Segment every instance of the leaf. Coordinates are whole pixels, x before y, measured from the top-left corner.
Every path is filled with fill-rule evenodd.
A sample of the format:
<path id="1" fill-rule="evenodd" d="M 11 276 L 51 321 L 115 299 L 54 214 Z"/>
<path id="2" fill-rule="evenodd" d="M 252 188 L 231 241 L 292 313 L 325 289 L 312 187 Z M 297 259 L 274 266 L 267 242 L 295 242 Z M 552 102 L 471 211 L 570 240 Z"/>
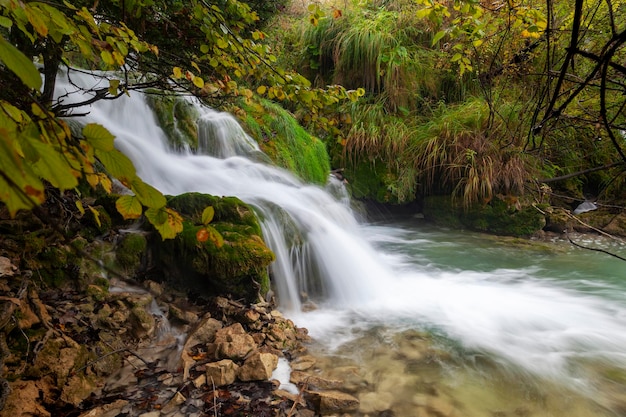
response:
<path id="1" fill-rule="evenodd" d="M 462 57 L 463 56 L 459 53 L 457 53 L 451 58 L 451 62 L 455 62 L 460 60 Z"/>
<path id="2" fill-rule="evenodd" d="M 180 79 L 182 76 L 182 69 L 179 67 L 174 67 L 173 70 L 173 77 L 176 79 Z"/>
<path id="3" fill-rule="evenodd" d="M 32 61 L 11 44 L 4 39 L 4 37 L 0 36 L 0 59 L 6 66 L 10 70 L 17 75 L 24 84 L 30 88 L 40 90 L 42 83 L 42 78 Z"/>
<path id="4" fill-rule="evenodd" d="M 202 228 L 197 231 L 196 236 L 197 241 L 202 243 L 207 241 L 209 237 L 209 232 L 205 229 L 207 228 Z"/>
<path id="5" fill-rule="evenodd" d="M 203 88 L 204 86 L 204 81 L 201 77 L 197 76 L 195 77 L 194 77 L 192 81 L 195 86 L 199 88 Z"/>
<path id="6" fill-rule="evenodd" d="M 93 215 L 94 217 L 94 219 L 98 227 L 101 227 L 100 214 L 98 211 L 91 206 L 88 206 L 88 208 Z"/>
<path id="7" fill-rule="evenodd" d="M 116 202 L 116 208 L 118 212 L 122 215 L 124 219 L 136 219 L 140 217 L 142 213 L 143 208 L 137 197 L 128 195 L 126 195 L 119 198 Z"/>
<path id="8" fill-rule="evenodd" d="M 36 151 L 39 156 L 38 160 L 32 164 L 34 171 L 43 179 L 50 182 L 53 186 L 62 190 L 74 188 L 78 185 L 78 180 L 74 174 L 76 171 L 68 164 L 67 155 L 63 155 L 51 145 L 42 142 L 37 138 L 29 138 L 29 143 Z"/>
<path id="9" fill-rule="evenodd" d="M 213 220 L 215 212 L 214 207 L 210 206 L 208 206 L 203 210 L 202 217 L 202 224 L 207 225 Z"/>
<path id="10" fill-rule="evenodd" d="M 85 214 L 85 210 L 83 205 L 81 201 L 79 200 L 78 199 L 75 203 L 76 206 L 80 213 L 83 215 Z"/>
<path id="11" fill-rule="evenodd" d="M 100 55 L 104 63 L 110 66 L 116 65 L 115 64 L 115 60 L 112 54 L 107 50 L 104 50 L 100 52 Z"/>
<path id="12" fill-rule="evenodd" d="M 121 81 L 116 79 L 112 79 L 110 80 L 109 81 L 109 94 L 113 95 L 113 96 L 117 95 L 120 82 Z"/>
<path id="13" fill-rule="evenodd" d="M 342 17 L 342 11 L 339 9 L 333 9 L 332 15 L 334 19 L 338 19 L 338 18 Z"/>
<path id="14" fill-rule="evenodd" d="M 134 177 L 131 182 L 131 189 L 135 194 L 139 200 L 144 206 L 152 208 L 160 208 L 164 207 L 167 201 L 166 200 L 162 193 L 152 186 L 146 183 L 138 177 Z"/>
<path id="15" fill-rule="evenodd" d="M 436 33 L 433 38 L 432 43 L 433 46 L 440 40 L 445 36 L 446 32 L 443 30 Z"/>
<path id="16" fill-rule="evenodd" d="M 3 16 L 0 16 L 0 26 L 1 26 L 8 29 L 9 28 L 11 28 L 13 23 L 12 20 L 7 17 Z"/>
<path id="17" fill-rule="evenodd" d="M 214 228 L 211 226 L 207 225 L 205 228 L 208 234 L 208 240 L 210 240 L 217 248 L 221 248 L 224 244 L 224 239 L 222 235 Z"/>
<path id="18" fill-rule="evenodd" d="M 106 128 L 101 125 L 94 123 L 88 123 L 83 129 L 82 133 L 84 137 L 88 142 L 92 146 L 96 149 L 103 151 L 110 151 L 114 150 L 114 135 L 109 132 Z M 119 84 L 119 80 L 117 80 Z"/>
<path id="19" fill-rule="evenodd" d="M 135 168 L 131 160 L 119 151 L 116 149 L 109 151 L 105 151 L 98 149 L 96 149 L 95 153 L 97 157 L 104 166 L 107 172 L 113 177 L 118 179 L 123 182 L 130 183 L 130 181 L 136 177 L 136 173 Z"/>
<path id="20" fill-rule="evenodd" d="M 256 91 L 260 95 L 264 95 L 266 93 L 267 89 L 267 87 L 262 85 L 263 86 L 259 86 Z"/>
<path id="21" fill-rule="evenodd" d="M 183 220 L 179 213 L 170 208 L 163 207 L 158 209 L 151 208 L 145 211 L 145 215 L 148 220 L 159 232 L 163 240 L 173 238 L 183 230 Z"/>

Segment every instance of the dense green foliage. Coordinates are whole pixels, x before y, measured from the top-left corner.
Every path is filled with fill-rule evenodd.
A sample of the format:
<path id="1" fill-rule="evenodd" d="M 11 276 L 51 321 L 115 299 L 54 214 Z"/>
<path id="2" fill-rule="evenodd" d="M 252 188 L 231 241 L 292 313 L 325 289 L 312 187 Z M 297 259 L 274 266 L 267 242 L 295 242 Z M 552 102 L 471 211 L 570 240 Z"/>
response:
<path id="1" fill-rule="evenodd" d="M 273 29 L 288 32 L 283 37 L 299 47 L 285 52 L 286 58 L 299 63 L 306 75 L 320 85 L 339 82 L 350 88 L 363 87 L 368 94 L 359 102 L 345 104 L 339 114 L 328 118 L 337 128 L 326 136 L 334 167 L 343 167 L 356 196 L 391 202 L 406 202 L 433 194 L 451 195 L 465 206 L 488 204 L 498 195 L 520 195 L 529 191 L 538 196 L 542 181 L 575 200 L 590 196 L 606 200 L 623 199 L 624 157 L 621 145 L 625 123 L 623 48 L 626 40 L 622 2 L 538 2 L 531 0 L 490 4 L 468 0 L 449 2 L 396 0 L 359 2 L 324 2 L 318 7 L 310 7 L 308 15 L 293 7 L 292 21 L 284 17 Z"/>

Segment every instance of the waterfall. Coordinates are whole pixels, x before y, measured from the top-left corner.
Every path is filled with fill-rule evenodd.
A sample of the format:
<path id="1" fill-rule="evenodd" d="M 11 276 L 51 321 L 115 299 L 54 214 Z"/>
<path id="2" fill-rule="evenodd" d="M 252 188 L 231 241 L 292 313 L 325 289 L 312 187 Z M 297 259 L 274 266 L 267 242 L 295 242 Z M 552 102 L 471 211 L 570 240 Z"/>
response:
<path id="1" fill-rule="evenodd" d="M 182 153 L 171 150 L 164 132 L 159 127 L 152 110 L 140 92 L 132 92 L 130 97 L 122 97 L 114 101 L 100 101 L 89 107 L 77 109 L 79 113 L 89 113 L 85 121 L 103 124 L 116 136 L 116 146 L 133 161 L 141 178 L 165 194 L 177 195 L 185 192 L 196 191 L 219 196 L 236 196 L 254 207 L 260 219 L 265 241 L 278 257 L 272 268 L 272 276 L 279 303 L 284 310 L 300 310 L 302 293 L 321 296 L 334 303 L 350 304 L 364 298 L 373 297 L 373 285 L 355 285 L 354 281 L 365 281 L 377 275 L 373 272 L 380 268 L 380 277 L 384 269 L 377 263 L 375 251 L 360 238 L 357 222 L 348 205 L 345 193 L 338 192 L 334 183 L 334 192 L 328 192 L 320 187 L 304 183 L 288 172 L 260 161 L 265 161 L 256 142 L 245 133 L 237 121 L 230 114 L 218 112 L 196 104 L 201 115 L 198 122 L 200 154 Z M 73 82 L 87 88 L 99 83 L 96 78 L 83 74 L 72 75 Z M 60 79 L 57 88 L 59 96 L 75 89 Z M 63 100 L 77 102 L 85 97 L 78 94 L 71 94 Z M 349 259 L 359 259 L 356 264 Z"/>

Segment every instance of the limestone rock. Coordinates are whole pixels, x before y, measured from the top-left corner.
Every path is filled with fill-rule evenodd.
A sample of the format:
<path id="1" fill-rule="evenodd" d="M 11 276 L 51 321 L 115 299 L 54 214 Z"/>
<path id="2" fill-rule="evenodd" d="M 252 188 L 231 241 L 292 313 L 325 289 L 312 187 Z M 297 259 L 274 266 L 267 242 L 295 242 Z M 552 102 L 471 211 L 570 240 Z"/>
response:
<path id="1" fill-rule="evenodd" d="M 276 355 L 269 353 L 264 353 L 256 352 L 248 358 L 238 372 L 238 378 L 242 381 L 269 380 L 278 363 L 278 358 Z"/>
<path id="2" fill-rule="evenodd" d="M 373 414 L 384 411 L 390 409 L 394 399 L 393 395 L 389 392 L 370 392 L 362 394 L 359 398 L 360 402 L 360 406 L 359 411 L 365 414 Z"/>
<path id="3" fill-rule="evenodd" d="M 309 388 L 315 388 L 324 390 L 329 389 L 337 389 L 342 387 L 344 381 L 333 379 L 329 379 L 316 375 L 299 371 L 292 371 L 289 381 L 297 385 L 305 385 Z"/>
<path id="4" fill-rule="evenodd" d="M 2 415 L 11 416 L 28 416 L 49 417 L 52 415 L 39 403 L 40 391 L 36 381 L 18 381 L 11 384 L 11 392 L 8 397 L 4 407 Z"/>
<path id="5" fill-rule="evenodd" d="M 185 380 L 189 375 L 189 370 L 191 366 L 195 361 L 190 357 L 189 352 L 191 348 L 199 344 L 205 344 L 211 342 L 215 339 L 216 332 L 223 327 L 221 322 L 207 315 L 198 323 L 194 330 L 191 331 L 184 345 L 181 355 L 181 359 L 183 366 L 183 374 Z"/>
<path id="6" fill-rule="evenodd" d="M 240 323 L 236 323 L 228 327 L 221 329 L 216 332 L 214 344 L 217 359 L 223 359 L 242 360 L 251 352 L 257 348 L 257 345 L 252 337 L 247 334 Z"/>
<path id="7" fill-rule="evenodd" d="M 291 366 L 292 370 L 297 371 L 305 371 L 311 368 L 315 365 L 317 361 L 313 356 L 309 355 L 304 355 L 295 359 L 291 362 Z"/>
<path id="8" fill-rule="evenodd" d="M 308 398 L 314 405 L 317 411 L 322 414 L 328 414 L 353 411 L 358 410 L 360 404 L 358 399 L 351 395 L 340 391 L 332 390 L 327 391 L 306 391 L 306 395 Z"/>
<path id="9" fill-rule="evenodd" d="M 216 386 L 221 386 L 230 384 L 234 382 L 238 372 L 239 366 L 229 359 L 225 359 L 220 361 L 207 364 L 206 367 L 206 381 L 209 386 L 213 384 Z"/>

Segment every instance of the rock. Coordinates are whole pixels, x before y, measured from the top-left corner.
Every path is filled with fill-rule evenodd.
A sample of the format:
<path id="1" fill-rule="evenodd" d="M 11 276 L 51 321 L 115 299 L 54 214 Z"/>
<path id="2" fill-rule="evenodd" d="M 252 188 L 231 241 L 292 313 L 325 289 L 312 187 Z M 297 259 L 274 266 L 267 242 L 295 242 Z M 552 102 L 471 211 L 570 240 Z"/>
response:
<path id="1" fill-rule="evenodd" d="M 201 344 L 206 344 L 213 341 L 215 338 L 216 332 L 223 327 L 221 322 L 207 315 L 198 323 L 194 330 L 191 331 L 184 345 L 181 355 L 181 359 L 183 367 L 183 373 L 184 379 L 187 379 L 189 375 L 189 370 L 195 361 L 189 356 L 189 351 L 195 346 Z"/>
<path id="2" fill-rule="evenodd" d="M 11 392 L 8 397 L 3 410 L 3 416 L 27 416 L 48 417 L 52 415 L 39 403 L 40 394 L 40 390 L 37 386 L 37 381 L 25 381 L 21 380 L 11 384 Z"/>
<path id="3" fill-rule="evenodd" d="M 285 398 L 293 402 L 293 403 L 297 403 L 302 406 L 306 406 L 306 403 L 302 397 L 301 395 L 292 393 L 281 389 L 277 389 L 273 391 L 273 395 L 277 396 L 278 397 Z"/>
<path id="4" fill-rule="evenodd" d="M 242 360 L 251 352 L 257 348 L 257 345 L 252 337 L 247 334 L 240 323 L 236 323 L 228 327 L 221 329 L 216 332 L 214 344 L 215 346 L 215 354 L 217 359 L 223 359 Z"/>
<path id="5" fill-rule="evenodd" d="M 315 388 L 324 390 L 331 389 L 337 389 L 342 387 L 344 381 L 340 380 L 328 379 L 320 376 L 307 373 L 299 371 L 291 371 L 290 382 L 291 382 L 299 386 L 305 386 L 308 388 Z"/>
<path id="6" fill-rule="evenodd" d="M 89 397 L 89 395 L 95 391 L 97 386 L 97 381 L 94 377 L 90 378 L 79 375 L 74 375 L 69 378 L 67 382 L 63 387 L 60 399 L 74 406 L 79 406 L 82 401 Z"/>
<path id="7" fill-rule="evenodd" d="M 278 358 L 276 355 L 269 353 L 264 353 L 256 352 L 247 359 L 239 370 L 237 375 L 240 381 L 256 381 L 269 380 L 271 377 L 273 372 L 276 368 L 278 363 Z"/>
<path id="8" fill-rule="evenodd" d="M 206 382 L 209 386 L 213 385 L 218 386 L 229 385 L 235 381 L 238 373 L 239 366 L 229 359 L 225 359 L 217 362 L 210 363 L 206 365 Z"/>
<path id="9" fill-rule="evenodd" d="M 340 391 L 331 390 L 329 391 L 305 391 L 306 396 L 314 405 L 317 411 L 322 414 L 327 414 L 354 411 L 358 410 L 360 404 L 358 399 L 351 395 Z"/>
<path id="10" fill-rule="evenodd" d="M 169 307 L 169 314 L 171 319 L 176 320 L 182 323 L 187 324 L 193 324 L 198 320 L 198 316 L 192 312 L 187 310 L 183 310 L 178 307 L 174 305 L 170 304 Z"/>
<path id="11" fill-rule="evenodd" d="M 138 305 L 131 309 L 129 319 L 132 325 L 133 335 L 136 339 L 142 339 L 148 337 L 150 337 L 154 334 L 156 326 L 156 322 L 154 316 L 148 312 L 144 306 Z"/>
<path id="12" fill-rule="evenodd" d="M 359 412 L 366 414 L 371 414 L 381 412 L 390 409 L 393 402 L 394 398 L 392 394 L 388 392 L 369 392 L 363 394 L 359 396 L 360 403 Z"/>
<path id="13" fill-rule="evenodd" d="M 305 371 L 311 368 L 315 365 L 317 361 L 313 356 L 309 355 L 304 355 L 294 359 L 291 363 L 291 367 L 293 371 Z"/>
<path id="14" fill-rule="evenodd" d="M 176 393 L 172 399 L 163 407 L 161 411 L 165 414 L 169 414 L 175 411 L 181 404 L 185 403 L 186 399 L 184 395 L 183 396 L 180 392 L 176 392 Z"/>
<path id="15" fill-rule="evenodd" d="M 193 380 L 193 383 L 195 388 L 199 388 L 206 384 L 207 380 L 207 378 L 206 374 L 202 374 Z"/>
<path id="16" fill-rule="evenodd" d="M 15 272 L 17 269 L 17 267 L 13 265 L 10 259 L 6 257 L 0 256 L 0 277 L 5 276 L 13 276 Z"/>

